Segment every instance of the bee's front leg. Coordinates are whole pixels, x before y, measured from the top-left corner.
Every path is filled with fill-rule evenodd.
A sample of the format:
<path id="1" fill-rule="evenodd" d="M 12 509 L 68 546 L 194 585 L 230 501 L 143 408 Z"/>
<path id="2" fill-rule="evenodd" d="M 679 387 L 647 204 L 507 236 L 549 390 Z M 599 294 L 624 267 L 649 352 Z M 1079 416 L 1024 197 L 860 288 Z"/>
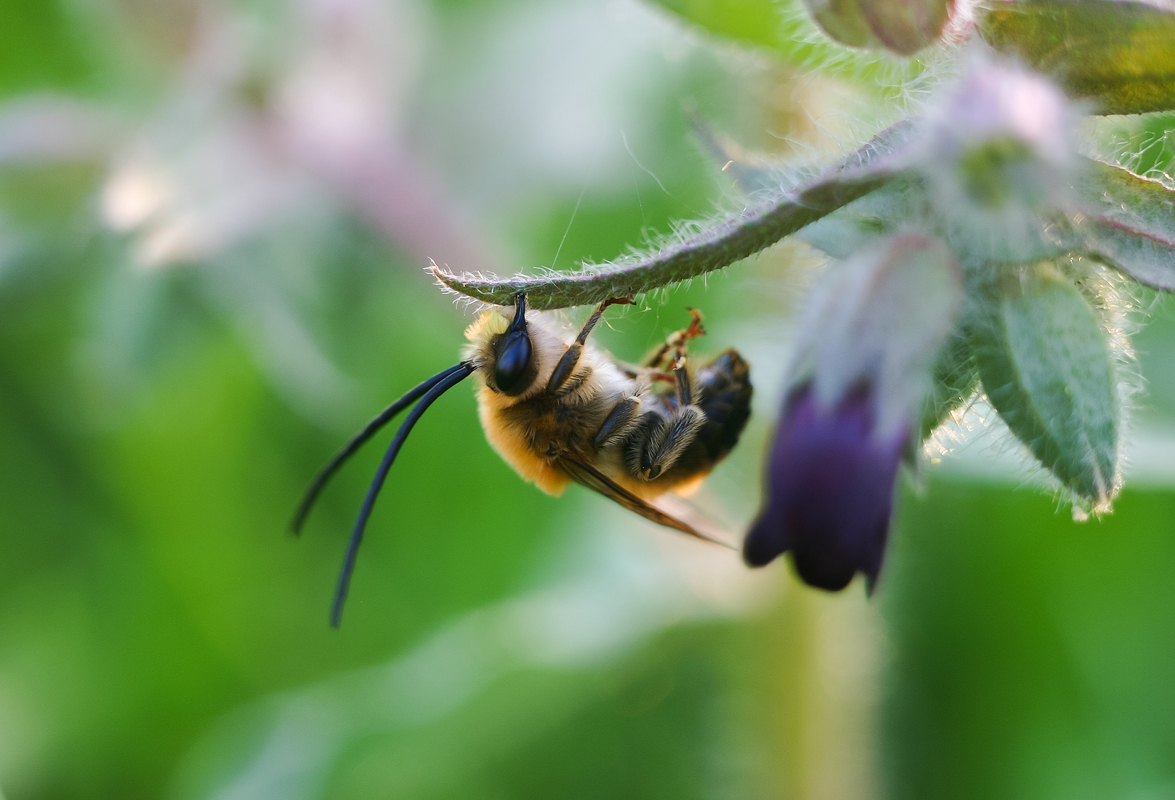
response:
<path id="1" fill-rule="evenodd" d="M 638 420 L 640 410 L 641 398 L 637 396 L 628 396 L 616 404 L 605 419 L 591 441 L 593 447 L 596 451 L 623 440 L 631 431 Z"/>
<path id="2" fill-rule="evenodd" d="M 547 394 L 554 395 L 560 394 L 569 380 L 574 375 L 588 337 L 608 306 L 615 304 L 634 304 L 631 297 L 607 299 L 597 307 L 585 323 L 574 342 L 567 349 L 556 365 L 548 381 L 546 389 Z"/>

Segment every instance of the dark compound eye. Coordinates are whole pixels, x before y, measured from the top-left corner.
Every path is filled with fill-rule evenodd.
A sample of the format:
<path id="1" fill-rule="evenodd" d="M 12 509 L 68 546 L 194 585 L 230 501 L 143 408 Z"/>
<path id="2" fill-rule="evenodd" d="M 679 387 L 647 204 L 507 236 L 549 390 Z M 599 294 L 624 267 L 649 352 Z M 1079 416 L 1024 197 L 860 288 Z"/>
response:
<path id="1" fill-rule="evenodd" d="M 497 347 L 494 381 L 498 390 L 508 395 L 520 394 L 529 386 L 531 375 L 532 347 L 529 335 L 523 331 L 506 333 L 499 341 Z"/>

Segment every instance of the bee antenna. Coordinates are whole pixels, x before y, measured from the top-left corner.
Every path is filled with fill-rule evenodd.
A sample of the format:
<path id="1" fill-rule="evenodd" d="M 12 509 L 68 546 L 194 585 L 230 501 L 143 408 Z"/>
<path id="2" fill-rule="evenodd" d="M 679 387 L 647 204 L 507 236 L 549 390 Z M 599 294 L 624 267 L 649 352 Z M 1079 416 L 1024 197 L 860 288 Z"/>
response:
<path id="1" fill-rule="evenodd" d="M 408 414 L 390 445 L 381 462 L 366 496 L 356 521 L 342 567 L 331 611 L 331 626 L 338 628 L 340 623 L 342 611 L 346 598 L 358 548 L 362 540 L 365 528 L 374 506 L 375 501 L 400 450 L 418 420 L 437 398 L 474 372 L 473 364 L 463 362 L 440 374 L 435 382 Z"/>
<path id="2" fill-rule="evenodd" d="M 317 498 L 334 473 L 375 434 L 402 411 L 443 380 L 464 369 L 464 364 L 458 364 L 431 377 L 415 387 L 388 407 L 373 419 L 341 449 L 332 458 L 320 471 L 306 490 L 290 524 L 290 530 L 295 535 L 299 534 Z"/>

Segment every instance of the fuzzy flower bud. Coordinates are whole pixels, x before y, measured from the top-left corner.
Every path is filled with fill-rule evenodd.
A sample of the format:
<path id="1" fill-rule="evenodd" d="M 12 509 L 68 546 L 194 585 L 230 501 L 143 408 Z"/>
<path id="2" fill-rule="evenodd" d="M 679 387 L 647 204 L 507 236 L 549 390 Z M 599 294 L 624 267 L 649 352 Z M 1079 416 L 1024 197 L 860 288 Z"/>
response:
<path id="1" fill-rule="evenodd" d="M 1069 206 L 1068 198 L 1075 161 L 1068 135 L 1078 120 L 1062 91 L 1044 77 L 1012 66 L 974 58 L 967 74 L 928 116 L 927 141 L 923 156 L 936 210 L 946 218 L 954 250 L 976 260 L 1027 261 L 1053 251 L 1055 245 L 1044 233 L 1046 218 L 1055 208 Z"/>
<path id="2" fill-rule="evenodd" d="M 921 405 L 929 390 L 931 365 L 953 326 L 962 296 L 960 270 L 942 242 L 920 234 L 905 234 L 882 240 L 846 262 L 832 265 L 816 286 L 800 322 L 801 339 L 790 371 L 789 388 L 769 465 L 765 509 L 744 543 L 744 557 L 751 566 L 765 565 L 784 552 L 791 550 L 798 575 L 811 585 L 831 590 L 841 589 L 860 571 L 872 586 L 880 569 L 887 537 L 897 469 L 918 425 Z"/>
<path id="3" fill-rule="evenodd" d="M 939 39 L 954 8 L 954 0 L 804 0 L 808 11 L 824 31 L 832 38 L 840 43 L 859 48 L 887 49 L 901 55 L 909 56 L 930 45 Z"/>
<path id="4" fill-rule="evenodd" d="M 792 551 L 796 571 L 807 584 L 831 591 L 843 589 L 858 571 L 864 573 L 870 589 L 878 577 L 888 536 L 896 475 L 910 432 L 902 426 L 884 436 L 877 436 L 875 386 L 862 384 L 847 394 L 832 408 L 826 408 L 815 397 L 810 384 L 801 386 L 788 398 L 770 458 L 768 505 L 750 532 L 744 546 L 744 557 L 750 566 L 764 566 L 785 551 Z"/>
<path id="5" fill-rule="evenodd" d="M 807 9 L 822 30 L 833 39 L 845 45 L 862 48 L 878 48 L 880 43 L 873 34 L 857 0 L 804 0 Z"/>
<path id="6" fill-rule="evenodd" d="M 912 55 L 938 40 L 954 8 L 954 0 L 861 0 L 861 10 L 873 33 L 889 50 L 904 56 Z"/>

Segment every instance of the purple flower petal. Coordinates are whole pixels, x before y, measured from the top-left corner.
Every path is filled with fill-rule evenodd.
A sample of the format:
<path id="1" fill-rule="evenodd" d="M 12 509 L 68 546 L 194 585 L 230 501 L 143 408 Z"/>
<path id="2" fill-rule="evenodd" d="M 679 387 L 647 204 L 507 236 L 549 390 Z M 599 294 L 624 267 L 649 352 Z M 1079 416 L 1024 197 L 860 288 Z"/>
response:
<path id="1" fill-rule="evenodd" d="M 882 565 L 892 511 L 894 486 L 907 435 L 902 431 L 886 440 L 876 439 L 874 399 L 868 384 L 847 393 L 833 409 L 821 406 L 807 383 L 793 392 L 786 403 L 770 460 L 766 507 L 744 542 L 744 558 L 750 566 L 764 566 L 783 553 L 791 550 L 797 572 L 807 584 L 832 591 L 843 589 L 858 571 L 863 573 L 871 590 Z"/>

